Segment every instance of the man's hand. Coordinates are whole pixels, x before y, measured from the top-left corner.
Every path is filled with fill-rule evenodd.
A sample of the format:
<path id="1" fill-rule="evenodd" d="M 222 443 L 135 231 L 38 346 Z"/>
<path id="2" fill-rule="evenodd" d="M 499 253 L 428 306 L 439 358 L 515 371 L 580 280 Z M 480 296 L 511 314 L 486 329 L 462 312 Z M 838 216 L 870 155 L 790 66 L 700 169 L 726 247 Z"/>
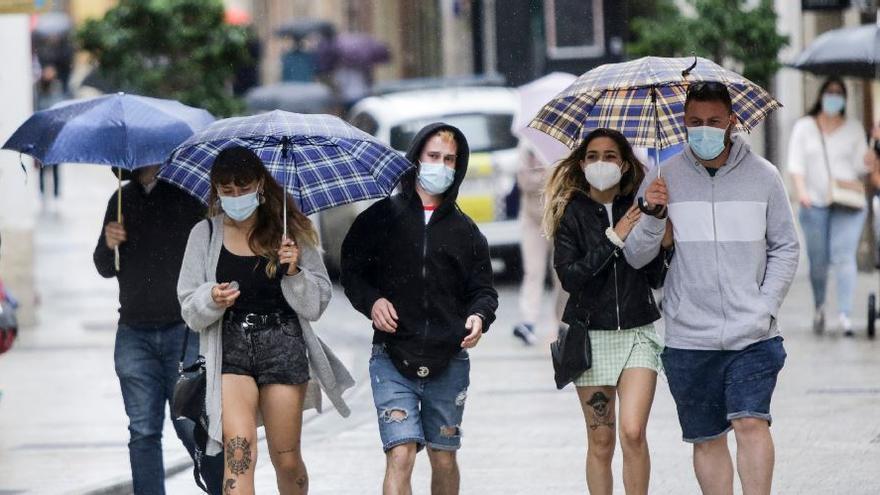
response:
<path id="1" fill-rule="evenodd" d="M 105 235 L 105 242 L 108 248 L 112 250 L 114 249 L 127 240 L 126 232 L 122 224 L 115 222 L 109 222 L 105 227 L 104 233 Z"/>
<path id="2" fill-rule="evenodd" d="M 674 244 L 673 227 L 671 220 L 667 220 L 667 223 L 665 229 L 664 236 L 661 242 L 662 248 L 669 250 Z"/>
<path id="3" fill-rule="evenodd" d="M 212 300 L 219 306 L 225 308 L 231 307 L 235 302 L 240 293 L 240 291 L 236 288 L 230 288 L 230 283 L 221 283 L 213 287 L 211 293 Z"/>
<path id="4" fill-rule="evenodd" d="M 475 347 L 481 338 L 483 326 L 483 321 L 481 317 L 477 315 L 470 315 L 466 321 L 465 328 L 469 330 L 469 334 L 464 338 L 461 344 L 461 347 L 467 349 Z"/>
<path id="5" fill-rule="evenodd" d="M 650 207 L 659 206 L 666 207 L 668 204 L 668 192 L 666 183 L 664 178 L 658 177 L 650 184 L 645 193 L 645 199 Z"/>
<path id="6" fill-rule="evenodd" d="M 398 316 L 394 307 L 391 302 L 384 298 L 379 298 L 374 304 L 371 311 L 371 318 L 375 327 L 381 331 L 389 333 L 395 333 L 397 329 L 397 324 Z"/>
<path id="7" fill-rule="evenodd" d="M 637 206 L 632 206 L 622 218 L 617 223 L 614 227 L 615 232 L 621 241 L 625 241 L 631 231 L 638 222 L 641 216 L 641 212 Z"/>

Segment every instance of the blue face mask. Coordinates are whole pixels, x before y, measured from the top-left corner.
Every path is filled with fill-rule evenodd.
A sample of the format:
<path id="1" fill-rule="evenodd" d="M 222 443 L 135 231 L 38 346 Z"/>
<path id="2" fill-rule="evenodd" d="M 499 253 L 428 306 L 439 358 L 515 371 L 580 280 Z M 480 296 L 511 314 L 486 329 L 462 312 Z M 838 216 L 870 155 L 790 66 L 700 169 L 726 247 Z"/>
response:
<path id="1" fill-rule="evenodd" d="M 222 208 L 226 215 L 233 220 L 240 222 L 245 220 L 251 216 L 259 205 L 258 191 L 238 196 L 219 196 Z"/>
<path id="2" fill-rule="evenodd" d="M 831 93 L 827 93 L 822 95 L 821 104 L 823 113 L 833 116 L 841 113 L 845 106 L 846 101 L 843 95 Z"/>
<path id="3" fill-rule="evenodd" d="M 703 160 L 711 160 L 719 156 L 725 148 L 726 128 L 719 128 L 708 126 L 700 126 L 696 127 L 687 127 L 688 142 L 689 146 L 696 156 Z"/>
<path id="4" fill-rule="evenodd" d="M 448 167 L 441 163 L 427 163 L 421 162 L 418 181 L 423 190 L 430 194 L 437 195 L 445 193 L 452 184 L 455 176 L 455 170 Z"/>

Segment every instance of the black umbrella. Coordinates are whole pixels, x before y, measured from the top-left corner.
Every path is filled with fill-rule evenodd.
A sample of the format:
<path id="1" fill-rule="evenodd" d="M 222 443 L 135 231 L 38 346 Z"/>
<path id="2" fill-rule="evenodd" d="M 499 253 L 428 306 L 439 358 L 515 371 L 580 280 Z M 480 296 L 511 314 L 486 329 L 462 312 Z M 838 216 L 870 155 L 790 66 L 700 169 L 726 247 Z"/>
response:
<path id="1" fill-rule="evenodd" d="M 880 78 L 880 31 L 877 24 L 870 24 L 851 28 L 845 28 L 829 31 L 816 38 L 799 56 L 791 66 L 806 71 L 821 75 L 848 76 L 866 78 Z"/>
<path id="2" fill-rule="evenodd" d="M 275 32 L 277 36 L 284 36 L 291 37 L 297 40 L 304 38 L 314 33 L 320 33 L 327 37 L 331 37 L 335 34 L 335 29 L 332 22 L 324 20 L 308 18 L 301 18 L 283 23 Z"/>

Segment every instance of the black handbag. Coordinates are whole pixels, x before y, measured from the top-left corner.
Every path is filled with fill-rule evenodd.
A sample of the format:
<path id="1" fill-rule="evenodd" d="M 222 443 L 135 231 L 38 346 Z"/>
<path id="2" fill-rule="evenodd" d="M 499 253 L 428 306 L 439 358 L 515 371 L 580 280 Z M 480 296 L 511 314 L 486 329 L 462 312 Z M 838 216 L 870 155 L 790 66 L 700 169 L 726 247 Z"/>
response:
<path id="1" fill-rule="evenodd" d="M 391 344 L 386 344 L 386 349 L 391 360 L 398 371 L 404 376 L 412 379 L 427 378 L 438 376 L 445 370 L 454 354 L 451 353 L 444 356 L 430 356 L 417 354 L 407 349 L 403 346 L 398 346 Z"/>
<path id="2" fill-rule="evenodd" d="M 575 324 L 568 327 L 560 329 L 557 340 L 550 344 L 552 361 L 554 370 L 554 376 L 557 388 L 559 391 L 581 374 L 591 368 L 592 363 L 591 342 L 586 325 Z"/>
<path id="3" fill-rule="evenodd" d="M 186 328 L 186 334 L 178 367 L 179 377 L 175 386 L 171 406 L 172 415 L 174 419 L 187 418 L 197 423 L 202 422 L 206 390 L 206 378 L 205 361 L 203 356 L 199 356 L 197 360 L 188 367 L 184 367 L 184 362 L 190 330 Z"/>

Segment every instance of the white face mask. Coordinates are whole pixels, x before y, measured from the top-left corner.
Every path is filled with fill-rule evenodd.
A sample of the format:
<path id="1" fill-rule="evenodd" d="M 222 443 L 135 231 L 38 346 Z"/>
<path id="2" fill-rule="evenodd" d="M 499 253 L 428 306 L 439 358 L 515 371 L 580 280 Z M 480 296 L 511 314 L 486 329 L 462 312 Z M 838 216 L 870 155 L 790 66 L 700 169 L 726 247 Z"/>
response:
<path id="1" fill-rule="evenodd" d="M 605 191 L 620 183 L 622 176 L 622 171 L 620 166 L 612 162 L 598 161 L 587 164 L 584 170 L 585 177 L 587 181 L 591 186 L 600 191 Z"/>

